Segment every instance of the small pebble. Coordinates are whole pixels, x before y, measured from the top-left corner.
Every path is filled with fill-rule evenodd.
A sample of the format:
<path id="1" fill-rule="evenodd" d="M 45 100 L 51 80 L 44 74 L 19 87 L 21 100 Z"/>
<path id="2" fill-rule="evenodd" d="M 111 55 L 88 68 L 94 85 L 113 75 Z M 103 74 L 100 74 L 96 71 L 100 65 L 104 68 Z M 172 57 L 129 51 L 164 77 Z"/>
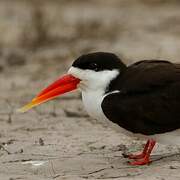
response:
<path id="1" fill-rule="evenodd" d="M 39 138 L 39 144 L 40 146 L 44 146 L 44 140 L 41 138 Z"/>

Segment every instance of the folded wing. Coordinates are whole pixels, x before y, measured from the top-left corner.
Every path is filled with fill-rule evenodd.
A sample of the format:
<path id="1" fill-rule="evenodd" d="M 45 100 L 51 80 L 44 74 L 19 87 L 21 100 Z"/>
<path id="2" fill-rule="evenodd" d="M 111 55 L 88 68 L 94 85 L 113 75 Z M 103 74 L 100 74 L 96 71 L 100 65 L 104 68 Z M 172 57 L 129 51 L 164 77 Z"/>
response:
<path id="1" fill-rule="evenodd" d="M 140 133 L 149 135 L 151 134 L 162 133 L 180 128 L 180 65 L 171 63 L 166 61 L 161 61 L 152 60 L 148 61 L 143 61 L 136 63 L 132 65 L 117 79 L 113 81 L 110 85 L 110 91 L 119 90 L 121 93 L 116 93 L 109 95 L 105 97 L 102 104 L 102 108 L 107 118 L 125 128 L 126 129 L 135 133 Z"/>

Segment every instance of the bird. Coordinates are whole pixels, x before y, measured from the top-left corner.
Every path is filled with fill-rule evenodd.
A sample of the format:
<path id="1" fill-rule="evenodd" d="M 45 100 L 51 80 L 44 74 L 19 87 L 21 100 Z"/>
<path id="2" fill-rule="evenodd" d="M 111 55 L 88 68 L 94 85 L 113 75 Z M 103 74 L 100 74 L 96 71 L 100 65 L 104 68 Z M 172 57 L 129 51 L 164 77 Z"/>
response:
<path id="1" fill-rule="evenodd" d="M 116 128 L 120 132 L 135 137 L 146 139 L 146 143 L 143 150 L 140 154 L 126 154 L 125 157 L 131 159 L 129 163 L 132 165 L 147 165 L 151 163 L 151 154 L 156 142 L 176 145 L 180 144 L 180 64 L 175 63 L 165 60 L 158 60 L 154 59 L 146 60 L 141 60 L 127 66 L 118 56 L 113 53 L 107 52 L 94 52 L 92 53 L 82 55 L 73 62 L 67 73 L 43 90 L 29 103 L 20 109 L 21 112 L 25 112 L 33 107 L 55 98 L 65 93 L 78 89 L 81 91 L 83 104 L 88 114 L 97 120 L 106 122 Z"/>

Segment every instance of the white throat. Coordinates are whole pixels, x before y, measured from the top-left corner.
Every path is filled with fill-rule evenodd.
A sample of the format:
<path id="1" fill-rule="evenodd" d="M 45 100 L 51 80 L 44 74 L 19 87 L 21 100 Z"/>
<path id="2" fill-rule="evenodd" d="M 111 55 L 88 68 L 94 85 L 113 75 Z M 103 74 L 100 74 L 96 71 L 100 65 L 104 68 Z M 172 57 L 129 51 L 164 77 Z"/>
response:
<path id="1" fill-rule="evenodd" d="M 105 93 L 106 89 L 112 80 L 118 76 L 120 72 L 117 69 L 113 70 L 107 70 L 96 72 L 92 70 L 83 70 L 78 68 L 72 67 L 71 67 L 68 72 L 70 74 L 80 79 L 81 79 L 81 81 L 79 85 L 79 89 L 81 90 L 82 94 L 82 99 L 86 110 L 90 116 L 96 119 L 100 120 L 105 118 L 101 106 L 101 104 L 105 95 Z"/>

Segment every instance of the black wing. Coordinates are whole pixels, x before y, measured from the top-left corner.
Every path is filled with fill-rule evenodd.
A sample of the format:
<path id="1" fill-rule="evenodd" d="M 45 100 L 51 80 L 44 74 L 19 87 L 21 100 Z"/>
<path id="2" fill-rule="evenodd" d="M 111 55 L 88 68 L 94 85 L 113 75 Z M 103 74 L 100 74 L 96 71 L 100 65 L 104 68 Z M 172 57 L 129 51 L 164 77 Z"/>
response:
<path id="1" fill-rule="evenodd" d="M 166 61 L 156 61 L 153 60 L 149 61 L 142 61 L 134 64 L 128 67 L 127 71 L 120 76 L 110 85 L 111 91 L 119 89 L 120 93 L 111 94 L 105 97 L 102 103 L 102 108 L 104 113 L 108 119 L 118 124 L 122 127 L 126 129 L 135 133 L 140 133 L 148 135 L 152 134 L 168 132 L 176 129 L 180 128 L 180 65 L 170 63 Z"/>

